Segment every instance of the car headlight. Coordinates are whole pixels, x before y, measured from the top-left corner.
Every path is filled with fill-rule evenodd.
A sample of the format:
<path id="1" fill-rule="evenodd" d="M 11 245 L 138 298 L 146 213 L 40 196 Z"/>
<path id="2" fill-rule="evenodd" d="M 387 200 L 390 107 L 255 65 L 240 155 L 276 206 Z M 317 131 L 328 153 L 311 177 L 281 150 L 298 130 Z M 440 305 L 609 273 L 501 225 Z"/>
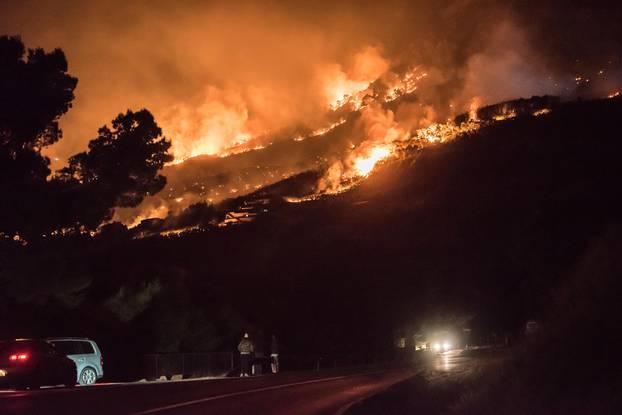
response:
<path id="1" fill-rule="evenodd" d="M 438 343 L 434 343 L 432 347 L 434 351 L 440 351 L 441 347 L 442 346 Z"/>
<path id="2" fill-rule="evenodd" d="M 6 370 L 0 369 L 0 377 L 2 377 L 7 376 L 8 372 Z"/>
<path id="3" fill-rule="evenodd" d="M 451 344 L 449 342 L 445 342 L 443 345 L 443 349 L 444 351 L 448 351 L 451 347 Z"/>

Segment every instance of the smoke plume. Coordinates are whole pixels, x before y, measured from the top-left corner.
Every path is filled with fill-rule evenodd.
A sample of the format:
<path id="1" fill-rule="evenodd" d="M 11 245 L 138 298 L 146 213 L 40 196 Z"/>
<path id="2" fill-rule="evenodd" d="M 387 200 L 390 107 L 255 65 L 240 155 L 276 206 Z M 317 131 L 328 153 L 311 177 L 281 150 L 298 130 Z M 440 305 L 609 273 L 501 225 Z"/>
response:
<path id="1" fill-rule="evenodd" d="M 0 3 L 0 28 L 8 34 L 20 34 L 28 47 L 62 48 L 68 57 L 70 73 L 80 78 L 73 109 L 61 120 L 65 138 L 45 151 L 53 160 L 53 168 L 62 167 L 70 155 L 83 151 L 98 129 L 121 111 L 146 107 L 152 111 L 172 143 L 177 163 L 199 155 L 225 155 L 269 146 L 280 141 L 304 136 L 342 122 L 347 111 L 360 108 L 374 88 L 384 87 L 386 94 L 416 86 L 417 100 L 404 101 L 369 125 L 370 111 L 362 111 L 364 129 L 342 130 L 348 137 L 333 134 L 338 142 L 365 141 L 370 134 L 414 131 L 468 110 L 474 101 L 482 105 L 506 99 L 542 94 L 572 95 L 580 85 L 601 83 L 592 89 L 604 93 L 619 85 L 622 6 L 602 1 L 589 2 L 589 7 L 559 0 L 498 2 L 491 0 L 409 0 L 328 2 L 304 0 L 240 1 L 236 2 L 179 0 L 77 2 L 70 0 L 10 0 Z M 240 166 L 236 187 L 226 178 L 209 191 L 190 188 L 213 185 L 189 182 L 188 177 L 208 174 L 201 170 L 184 171 L 184 179 L 169 177 L 170 186 L 156 199 L 147 200 L 141 213 L 163 217 L 176 205 L 221 198 L 236 192 L 247 192 L 271 180 L 256 173 L 269 164 L 273 181 L 311 166 L 320 158 L 328 158 L 328 153 L 291 154 L 286 162 L 275 149 L 276 159 L 257 166 L 252 176 L 248 166 Z M 426 74 L 420 79 L 403 80 L 406 73 Z M 210 171 L 210 177 L 232 173 L 228 166 L 226 172 Z"/>

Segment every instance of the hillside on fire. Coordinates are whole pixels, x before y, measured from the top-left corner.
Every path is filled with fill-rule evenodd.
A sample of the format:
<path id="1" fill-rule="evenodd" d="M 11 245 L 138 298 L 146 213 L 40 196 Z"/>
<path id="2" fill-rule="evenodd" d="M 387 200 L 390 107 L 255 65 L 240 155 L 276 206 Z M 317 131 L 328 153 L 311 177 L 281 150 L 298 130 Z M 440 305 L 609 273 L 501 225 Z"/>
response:
<path id="1" fill-rule="evenodd" d="M 122 343 L 140 351 L 191 351 L 232 350 L 241 330 L 280 334 L 284 349 L 301 353 L 382 353 L 391 349 L 396 329 L 435 319 L 469 325 L 475 334 L 484 337 L 493 333 L 518 334 L 528 319 L 548 320 L 555 298 L 564 290 L 586 254 L 606 236 L 619 235 L 621 199 L 619 194 L 622 100 L 617 97 L 602 100 L 561 102 L 552 100 L 553 109 L 535 117 L 530 111 L 460 132 L 456 140 L 425 146 L 402 145 L 393 156 L 377 163 L 366 179 L 332 193 L 318 194 L 316 184 L 321 173 L 311 170 L 223 204 L 198 206 L 184 216 L 184 233 L 149 232 L 149 222 L 131 230 L 119 224 L 109 224 L 93 235 L 78 233 L 26 241 L 2 238 L 0 309 L 5 318 L 0 326 L 0 335 L 19 334 L 44 336 L 66 332 L 66 326 L 97 339 L 112 356 Z M 230 226 L 217 226 L 223 215 L 248 207 L 255 219 Z M 125 352 L 108 362 L 111 374 L 120 367 Z"/>

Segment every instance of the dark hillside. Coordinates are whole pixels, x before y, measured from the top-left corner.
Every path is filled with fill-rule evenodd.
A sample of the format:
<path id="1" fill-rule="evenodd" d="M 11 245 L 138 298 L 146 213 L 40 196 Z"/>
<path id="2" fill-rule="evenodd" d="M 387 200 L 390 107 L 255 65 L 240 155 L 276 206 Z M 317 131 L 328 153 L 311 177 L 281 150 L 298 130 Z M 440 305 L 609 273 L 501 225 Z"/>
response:
<path id="1" fill-rule="evenodd" d="M 12 317 L 0 325 L 0 335 L 19 332 L 25 335 L 84 334 L 97 338 L 111 351 L 120 340 L 133 345 L 138 351 L 231 349 L 242 329 L 279 333 L 283 340 L 283 349 L 299 353 L 366 351 L 390 347 L 394 327 L 436 316 L 473 316 L 473 323 L 492 331 L 516 331 L 526 319 L 543 316 L 560 281 L 565 279 L 590 242 L 620 222 L 621 201 L 619 183 L 622 172 L 619 122 L 622 118 L 622 100 L 565 103 L 551 114 L 506 120 L 449 144 L 431 147 L 412 157 L 381 166 L 366 182 L 348 193 L 312 202 L 281 205 L 247 225 L 169 237 L 152 237 L 134 241 L 122 228 L 93 238 L 54 239 L 24 246 L 3 241 L 1 312 Z M 67 333 L 68 323 L 74 324 L 72 333 Z"/>

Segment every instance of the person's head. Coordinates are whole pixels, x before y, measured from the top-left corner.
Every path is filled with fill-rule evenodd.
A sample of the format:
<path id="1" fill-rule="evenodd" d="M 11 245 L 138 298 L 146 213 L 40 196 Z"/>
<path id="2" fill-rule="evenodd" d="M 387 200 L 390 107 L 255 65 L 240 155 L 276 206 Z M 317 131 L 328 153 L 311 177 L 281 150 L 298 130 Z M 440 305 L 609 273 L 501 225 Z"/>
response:
<path id="1" fill-rule="evenodd" d="M 249 338 L 249 334 L 248 333 L 244 333 L 244 336 L 242 336 L 246 339 L 248 339 Z"/>

